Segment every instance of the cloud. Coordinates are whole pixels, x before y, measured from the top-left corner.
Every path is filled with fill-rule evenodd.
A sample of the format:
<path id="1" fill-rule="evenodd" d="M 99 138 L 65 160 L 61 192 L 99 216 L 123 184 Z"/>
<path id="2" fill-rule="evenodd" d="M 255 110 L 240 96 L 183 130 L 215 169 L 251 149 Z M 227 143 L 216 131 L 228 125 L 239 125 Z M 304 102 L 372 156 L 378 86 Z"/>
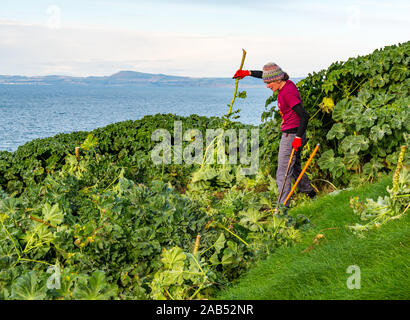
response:
<path id="1" fill-rule="evenodd" d="M 382 38 L 375 40 L 352 36 L 350 31 L 336 35 L 296 34 L 292 36 L 276 34 L 259 36 L 251 35 L 227 35 L 213 36 L 191 32 L 151 32 L 123 29 L 106 28 L 62 27 L 58 29 L 52 29 L 42 25 L 12 23 L 8 22 L 0 22 L 0 68 L 2 74 L 38 75 L 57 74 L 77 76 L 98 76 L 109 75 L 122 70 L 129 70 L 152 73 L 160 73 L 198 77 L 230 77 L 240 65 L 243 47 L 248 52 L 245 62 L 245 69 L 259 70 L 267 61 L 275 61 L 293 77 L 304 76 L 311 72 L 326 68 L 334 61 L 344 61 L 350 57 L 369 53 L 378 47 L 398 43 L 396 38 L 387 42 Z"/>

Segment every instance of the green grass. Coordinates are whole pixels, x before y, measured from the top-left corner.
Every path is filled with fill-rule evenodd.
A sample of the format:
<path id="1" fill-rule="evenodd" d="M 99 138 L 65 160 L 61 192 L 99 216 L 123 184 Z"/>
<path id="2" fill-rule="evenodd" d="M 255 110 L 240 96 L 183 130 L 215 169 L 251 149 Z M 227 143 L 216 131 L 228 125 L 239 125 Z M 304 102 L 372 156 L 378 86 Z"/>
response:
<path id="1" fill-rule="evenodd" d="M 266 259 L 255 264 L 247 273 L 231 286 L 221 291 L 216 295 L 216 299 L 273 300 L 328 299 L 410 299 L 410 280 L 409 276 L 410 266 L 410 214 L 406 215 L 400 219 L 388 223 L 375 230 L 365 233 L 365 238 L 360 238 L 351 233 L 346 227 L 360 221 L 349 206 L 350 196 L 359 196 L 361 200 L 387 195 L 386 186 L 391 185 L 391 175 L 374 184 L 368 184 L 354 190 L 344 191 L 334 196 L 323 196 L 302 206 L 289 210 L 290 215 L 303 214 L 311 220 L 311 227 L 303 233 L 302 240 L 294 246 L 279 248 Z M 350 265 L 357 265 L 360 269 L 360 289 L 348 289 L 347 279 L 353 275 L 346 272 Z M 320 243 L 307 252 L 301 252 L 312 245 L 313 238 L 319 233 L 324 235 Z"/>

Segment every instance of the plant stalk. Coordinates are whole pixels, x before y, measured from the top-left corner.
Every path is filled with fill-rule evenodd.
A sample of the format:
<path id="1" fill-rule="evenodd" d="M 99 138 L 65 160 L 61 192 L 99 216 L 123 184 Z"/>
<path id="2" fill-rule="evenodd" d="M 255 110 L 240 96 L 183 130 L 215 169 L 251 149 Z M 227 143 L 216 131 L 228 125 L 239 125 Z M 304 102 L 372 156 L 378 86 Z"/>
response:
<path id="1" fill-rule="evenodd" d="M 230 105 L 229 108 L 227 116 L 229 117 L 230 116 L 232 112 L 232 108 L 235 100 L 236 98 L 238 86 L 239 80 L 239 78 L 237 78 L 235 84 L 234 94 Z M 243 53 L 241 62 L 239 70 L 242 70 L 244 62 L 246 55 L 246 51 L 243 49 L 242 48 Z M 227 123 L 227 120 L 225 120 L 225 127 Z"/>

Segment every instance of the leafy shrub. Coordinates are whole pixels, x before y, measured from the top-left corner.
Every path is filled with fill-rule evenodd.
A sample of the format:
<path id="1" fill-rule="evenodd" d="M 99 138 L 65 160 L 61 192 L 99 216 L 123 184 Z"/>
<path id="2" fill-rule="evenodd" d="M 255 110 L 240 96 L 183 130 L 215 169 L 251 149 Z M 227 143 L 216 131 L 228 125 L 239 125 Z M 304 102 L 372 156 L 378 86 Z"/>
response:
<path id="1" fill-rule="evenodd" d="M 349 59 L 345 62 L 334 62 L 328 69 L 313 73 L 297 83 L 304 107 L 311 116 L 307 131 L 308 143 L 301 156 L 306 157 L 311 147 L 320 142 L 320 156 L 310 169 L 312 175 L 323 180 L 327 179 L 342 187 L 359 182 L 372 181 L 381 173 L 394 169 L 401 145 L 409 145 L 410 119 L 410 77 L 409 63 L 410 41 L 376 50 L 371 54 Z M 262 120 L 267 121 L 262 127 L 262 162 L 273 173 L 276 169 L 270 160 L 277 157 L 280 137 L 280 115 L 274 106 L 262 114 Z M 266 108 L 278 98 L 276 92 L 266 101 Z"/>

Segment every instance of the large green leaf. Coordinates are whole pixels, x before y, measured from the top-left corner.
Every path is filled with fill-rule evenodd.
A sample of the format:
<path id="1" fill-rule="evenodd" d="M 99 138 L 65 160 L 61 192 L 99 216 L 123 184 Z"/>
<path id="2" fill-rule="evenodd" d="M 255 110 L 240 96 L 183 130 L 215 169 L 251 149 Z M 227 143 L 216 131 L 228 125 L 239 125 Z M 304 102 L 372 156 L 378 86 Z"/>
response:
<path id="1" fill-rule="evenodd" d="M 46 243 L 51 242 L 54 238 L 53 234 L 50 230 L 50 228 L 45 225 L 41 224 L 37 224 L 34 231 L 33 231 L 36 235 L 38 238 L 38 242 Z"/>
<path id="2" fill-rule="evenodd" d="M 77 284 L 73 291 L 73 298 L 81 300 L 107 300 L 112 298 L 116 295 L 117 291 L 117 286 L 114 284 L 110 284 L 106 281 L 105 276 L 105 272 L 98 270 L 93 272 L 91 276 L 80 276 L 78 280 Z"/>
<path id="3" fill-rule="evenodd" d="M 171 270 L 183 270 L 186 257 L 186 256 L 181 248 L 177 247 L 174 247 L 169 250 L 164 249 L 163 253 L 162 254 L 161 262 L 163 263 L 165 268 Z"/>
<path id="4" fill-rule="evenodd" d="M 181 285 L 184 281 L 184 270 L 182 269 L 177 269 L 173 270 L 165 270 L 161 272 L 162 278 L 162 285 L 165 286 L 169 286 L 174 284 Z"/>
<path id="5" fill-rule="evenodd" d="M 333 150 L 328 150 L 322 154 L 318 161 L 318 164 L 322 170 L 328 170 L 333 174 L 335 178 L 339 177 L 344 174 L 345 171 L 346 173 L 346 169 L 341 158 L 339 157 L 335 157 L 334 152 Z"/>
<path id="6" fill-rule="evenodd" d="M 12 286 L 11 295 L 10 299 L 23 300 L 44 300 L 46 297 L 46 292 L 47 290 L 45 281 L 41 281 L 38 277 L 35 271 L 30 271 L 19 277 L 16 281 Z"/>
<path id="7" fill-rule="evenodd" d="M 372 158 L 370 161 L 363 166 L 363 172 L 367 177 L 369 180 L 377 176 L 377 173 L 384 167 L 382 163 L 376 158 Z"/>
<path id="8" fill-rule="evenodd" d="M 355 123 L 356 125 L 356 130 L 359 131 L 365 128 L 371 128 L 376 120 L 377 120 L 377 116 L 374 111 L 375 110 L 368 108 L 370 109 L 366 109 L 357 119 Z"/>
<path id="9" fill-rule="evenodd" d="M 98 140 L 93 134 L 89 134 L 83 144 L 81 144 L 81 148 L 87 151 L 97 146 L 98 142 Z"/>
<path id="10" fill-rule="evenodd" d="M 332 91 L 334 87 L 337 83 L 336 79 L 335 79 L 330 78 L 325 80 L 322 86 L 323 89 L 326 94 Z"/>
<path id="11" fill-rule="evenodd" d="M 332 113 L 332 118 L 336 121 L 342 121 L 344 118 L 345 113 L 348 108 L 350 107 L 351 103 L 351 101 L 347 99 L 343 99 L 339 101 L 338 101 L 335 106 Z"/>
<path id="12" fill-rule="evenodd" d="M 19 199 L 11 197 L 7 197 L 7 198 L 0 200 L 0 210 L 4 213 L 6 213 L 10 215 L 14 215 L 14 213 L 16 213 L 19 208 L 21 204 Z"/>
<path id="13" fill-rule="evenodd" d="M 231 170 L 230 166 L 229 166 L 219 170 L 218 174 L 217 179 L 220 184 L 224 184 L 229 185 L 233 181 L 234 177 L 230 172 L 231 172 Z"/>
<path id="14" fill-rule="evenodd" d="M 369 80 L 370 85 L 373 87 L 378 87 L 380 88 L 388 84 L 390 80 L 389 78 L 389 74 L 387 73 L 383 73 L 385 74 L 378 74 L 374 77 Z"/>
<path id="15" fill-rule="evenodd" d="M 388 71 L 391 65 L 390 60 L 390 59 L 387 55 L 383 54 L 380 54 L 375 60 L 374 66 L 378 73 L 382 73 Z"/>
<path id="16" fill-rule="evenodd" d="M 410 89 L 408 85 L 403 81 L 404 82 L 399 82 L 391 84 L 389 87 L 389 92 L 394 94 L 396 97 L 399 96 L 407 96 L 409 92 Z"/>
<path id="17" fill-rule="evenodd" d="M 407 123 L 409 118 L 410 118 L 410 111 L 408 111 L 406 112 L 405 110 L 399 113 L 395 113 L 391 119 L 390 123 L 390 127 L 393 129 L 401 129 L 403 124 Z"/>
<path id="18" fill-rule="evenodd" d="M 360 158 L 358 154 L 346 153 L 343 159 L 343 163 L 344 163 L 347 169 L 352 170 L 356 169 L 359 167 L 360 163 Z"/>
<path id="19" fill-rule="evenodd" d="M 352 125 L 356 123 L 358 119 L 358 115 L 364 114 L 365 108 L 361 106 L 356 104 L 357 105 L 352 105 L 344 111 L 343 118 L 343 123 L 348 124 L 352 124 Z"/>
<path id="20" fill-rule="evenodd" d="M 228 241 L 227 243 L 227 247 L 223 252 L 223 256 L 221 260 L 222 265 L 227 265 L 240 262 L 241 258 L 239 254 L 239 250 L 238 245 L 236 242 Z"/>
<path id="21" fill-rule="evenodd" d="M 387 105 L 391 100 L 395 98 L 395 95 L 391 94 L 383 93 L 377 93 L 371 101 L 369 105 L 373 108 L 383 107 Z"/>
<path id="22" fill-rule="evenodd" d="M 404 65 L 396 65 L 392 67 L 391 72 L 391 78 L 395 81 L 402 81 L 406 79 L 406 77 L 408 77 L 410 72 L 408 67 L 408 63 L 407 65 L 402 64 Z"/>
<path id="23" fill-rule="evenodd" d="M 344 137 L 346 131 L 345 127 L 343 123 L 335 123 L 329 131 L 326 137 L 330 140 L 335 138 L 340 139 Z"/>
<path id="24" fill-rule="evenodd" d="M 377 141 L 381 140 L 385 135 L 389 135 L 393 133 L 392 132 L 389 125 L 388 124 L 384 124 L 381 126 L 375 126 L 371 128 L 370 133 L 370 139 L 371 139 L 376 142 Z"/>
<path id="25" fill-rule="evenodd" d="M 226 239 L 225 238 L 224 233 L 221 233 L 217 240 L 214 244 L 214 246 L 216 253 L 218 253 L 224 248 Z"/>
<path id="26" fill-rule="evenodd" d="M 49 222 L 51 225 L 56 226 L 62 223 L 63 221 L 63 213 L 59 208 L 58 202 L 52 206 L 48 203 L 46 203 L 43 207 L 42 212 L 44 219 L 44 221 Z"/>
<path id="27" fill-rule="evenodd" d="M 208 181 L 206 180 L 211 180 L 218 176 L 218 173 L 214 168 L 210 167 L 206 167 L 194 173 L 192 178 L 192 182 L 195 182 L 203 180 Z"/>
<path id="28" fill-rule="evenodd" d="M 341 143 L 341 148 L 343 152 L 348 153 L 346 152 L 354 153 L 358 153 L 358 152 L 367 150 L 369 146 L 369 140 L 365 137 L 363 135 L 359 135 L 355 136 L 354 135 L 350 135 L 343 139 Z"/>
<path id="29" fill-rule="evenodd" d="M 241 218 L 239 223 L 243 226 L 247 228 L 252 231 L 257 231 L 262 229 L 260 222 L 260 221 L 264 216 L 264 214 L 258 210 L 255 209 L 255 208 L 251 208 L 246 211 L 242 211 L 239 213 Z"/>

